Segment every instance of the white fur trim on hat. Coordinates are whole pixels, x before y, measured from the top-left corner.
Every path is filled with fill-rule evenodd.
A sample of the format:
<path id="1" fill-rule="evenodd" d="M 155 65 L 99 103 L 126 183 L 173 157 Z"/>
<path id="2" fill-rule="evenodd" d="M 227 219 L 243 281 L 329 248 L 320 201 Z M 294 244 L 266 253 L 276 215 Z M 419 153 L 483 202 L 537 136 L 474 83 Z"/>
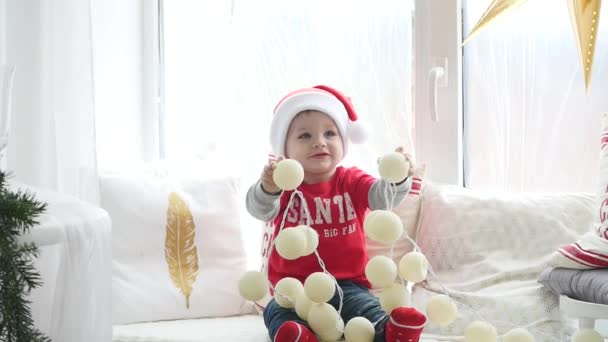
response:
<path id="1" fill-rule="evenodd" d="M 362 143 L 366 141 L 368 136 L 368 131 L 366 126 L 364 125 L 359 121 L 354 121 L 356 122 L 351 122 L 349 132 L 349 137 L 352 142 L 358 144 Z"/>

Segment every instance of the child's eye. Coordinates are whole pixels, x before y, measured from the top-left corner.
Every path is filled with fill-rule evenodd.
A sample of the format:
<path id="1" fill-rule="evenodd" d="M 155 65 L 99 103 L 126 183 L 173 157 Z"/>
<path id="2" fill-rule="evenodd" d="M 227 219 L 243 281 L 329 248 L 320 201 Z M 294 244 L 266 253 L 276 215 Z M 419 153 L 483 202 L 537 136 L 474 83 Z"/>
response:
<path id="1" fill-rule="evenodd" d="M 328 130 L 325 134 L 326 136 L 331 137 L 335 136 L 338 134 L 335 131 L 331 130 L 329 132 Z"/>
<path id="2" fill-rule="evenodd" d="M 300 135 L 299 134 L 298 139 L 307 139 L 311 137 L 312 136 L 308 133 L 304 133 Z"/>

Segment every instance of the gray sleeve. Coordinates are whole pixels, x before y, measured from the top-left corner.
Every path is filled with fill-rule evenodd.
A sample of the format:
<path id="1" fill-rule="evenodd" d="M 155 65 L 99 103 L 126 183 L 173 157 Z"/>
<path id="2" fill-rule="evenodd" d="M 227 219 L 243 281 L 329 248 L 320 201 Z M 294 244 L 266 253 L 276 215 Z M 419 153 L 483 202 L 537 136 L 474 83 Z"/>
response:
<path id="1" fill-rule="evenodd" d="M 403 182 L 396 184 L 389 183 L 381 179 L 376 180 L 369 190 L 368 198 L 369 206 L 371 210 L 387 209 L 391 202 L 391 193 L 396 194 L 392 203 L 394 206 L 398 206 L 404 199 L 409 192 L 412 182 L 412 177 L 408 177 Z M 388 198 L 389 203 L 386 202 Z M 394 189 L 389 189 L 390 187 Z"/>
<path id="2" fill-rule="evenodd" d="M 249 189 L 246 196 L 246 207 L 248 212 L 254 217 L 263 221 L 268 221 L 274 218 L 278 214 L 280 194 L 276 195 L 266 193 L 262 188 L 260 180 L 253 185 Z"/>

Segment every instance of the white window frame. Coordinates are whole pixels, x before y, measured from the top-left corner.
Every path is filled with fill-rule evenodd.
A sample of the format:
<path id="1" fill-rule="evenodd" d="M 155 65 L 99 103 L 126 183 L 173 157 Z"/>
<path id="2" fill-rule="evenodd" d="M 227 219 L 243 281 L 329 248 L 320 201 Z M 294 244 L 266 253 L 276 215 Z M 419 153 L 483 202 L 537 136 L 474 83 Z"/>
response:
<path id="1" fill-rule="evenodd" d="M 143 66 L 142 81 L 142 106 L 144 119 L 143 122 L 143 132 L 144 160 L 148 161 L 161 159 L 165 157 L 164 148 L 165 144 L 164 142 L 165 136 L 164 131 L 163 78 L 164 72 L 162 62 L 162 28 L 163 30 L 161 13 L 163 0 L 146 0 L 142 2 L 142 62 Z"/>
<path id="2" fill-rule="evenodd" d="M 463 104 L 462 81 L 462 0 L 416 0 L 414 27 L 414 61 L 414 142 L 417 161 L 428 164 L 426 178 L 435 182 L 459 185 L 464 186 L 463 149 Z M 430 78 L 430 70 L 438 65 L 445 69 L 445 78 L 439 80 L 437 89 L 436 106 L 438 121 L 434 120 L 430 104 L 433 99 Z"/>
<path id="3" fill-rule="evenodd" d="M 463 154 L 463 135 L 462 58 L 462 0 L 415 0 L 414 37 L 414 93 L 413 97 L 414 109 L 414 138 L 415 152 L 418 162 L 429 164 L 426 178 L 436 182 L 459 185 L 464 185 Z M 144 69 L 143 86 L 144 114 L 148 119 L 144 125 L 145 147 L 145 160 L 164 158 L 164 119 L 163 100 L 162 33 L 162 19 L 159 15 L 164 0 L 142 1 L 144 17 L 143 42 Z M 433 120 L 431 106 L 431 94 L 429 72 L 435 66 L 445 67 L 445 77 L 438 82 L 437 97 L 438 122 Z"/>

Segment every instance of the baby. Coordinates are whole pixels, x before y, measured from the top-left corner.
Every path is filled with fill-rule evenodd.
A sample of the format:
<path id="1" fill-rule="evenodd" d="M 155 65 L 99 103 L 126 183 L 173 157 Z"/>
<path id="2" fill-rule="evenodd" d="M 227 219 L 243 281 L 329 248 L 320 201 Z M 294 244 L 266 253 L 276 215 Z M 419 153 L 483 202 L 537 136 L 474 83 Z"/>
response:
<path id="1" fill-rule="evenodd" d="M 315 86 L 294 91 L 283 98 L 275 108 L 270 132 L 273 151 L 276 155 L 296 160 L 302 165 L 304 172 L 304 181 L 297 189 L 302 192 L 311 216 L 310 226 L 320 235 L 317 250 L 325 265 L 326 270 L 334 276 L 343 292 L 342 320 L 346 323 L 352 318 L 361 316 L 376 324 L 374 341 L 417 341 L 427 320 L 425 315 L 412 307 L 398 307 L 388 315 L 382 308 L 378 299 L 369 290 L 371 286 L 365 276 L 365 269 L 368 258 L 363 223 L 367 210 L 387 209 L 384 187 L 391 186 L 396 194 L 394 204 L 399 204 L 408 193 L 411 183 L 409 176 L 397 183 L 388 185 L 384 180 L 377 179 L 355 167 L 347 168 L 339 166 L 348 150 L 349 142 L 363 141 L 356 114 L 350 99 L 337 90 L 326 86 Z M 291 207 L 287 208 L 292 191 L 281 191 L 274 182 L 272 176 L 277 161 L 271 161 L 265 166 L 260 181 L 251 186 L 247 194 L 247 209 L 251 215 L 261 220 L 274 222 L 274 238 L 278 233 L 286 210 L 285 228 L 308 224 L 305 208 L 296 196 Z M 298 316 L 294 310 L 280 307 L 273 298 L 264 309 L 264 320 L 271 338 L 276 342 L 317 341 L 308 324 Z M 303 282 L 310 273 L 323 271 L 314 253 L 294 260 L 284 259 L 273 249 L 268 261 L 268 277 L 273 286 L 284 277 L 293 277 Z M 339 309 L 340 297 L 336 294 L 328 303 Z M 410 177 L 414 167 L 410 159 Z M 397 152 L 403 153 L 403 149 L 398 147 Z"/>

